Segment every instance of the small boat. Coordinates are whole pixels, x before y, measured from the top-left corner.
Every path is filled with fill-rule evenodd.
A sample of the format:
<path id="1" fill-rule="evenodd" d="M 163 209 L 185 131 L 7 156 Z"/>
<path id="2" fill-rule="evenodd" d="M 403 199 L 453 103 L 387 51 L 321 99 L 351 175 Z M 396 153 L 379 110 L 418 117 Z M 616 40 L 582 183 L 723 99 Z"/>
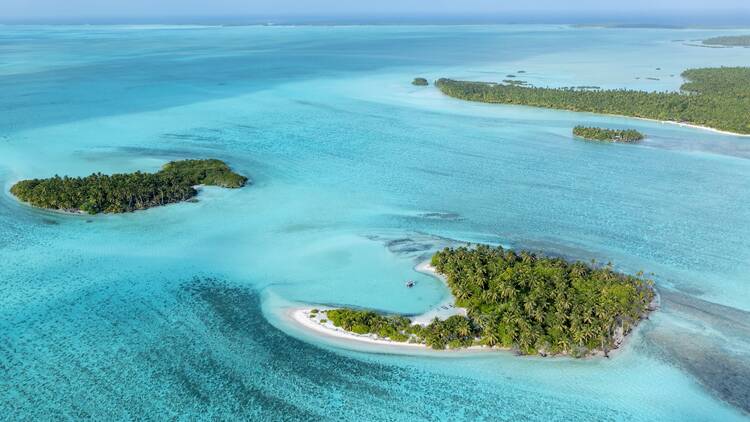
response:
<path id="1" fill-rule="evenodd" d="M 415 286 L 416 282 L 412 280 L 408 280 L 406 283 L 406 286 L 407 288 L 411 288 Z"/>

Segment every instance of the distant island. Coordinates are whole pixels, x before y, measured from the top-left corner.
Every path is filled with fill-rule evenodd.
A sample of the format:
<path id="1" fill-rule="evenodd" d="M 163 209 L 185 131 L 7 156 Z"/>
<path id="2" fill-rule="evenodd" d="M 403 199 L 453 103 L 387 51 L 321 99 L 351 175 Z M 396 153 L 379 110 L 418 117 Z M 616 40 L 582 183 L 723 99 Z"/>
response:
<path id="1" fill-rule="evenodd" d="M 416 77 L 412 82 L 413 85 L 418 86 L 428 86 L 429 84 L 428 80 L 424 78 L 420 77 Z"/>
<path id="2" fill-rule="evenodd" d="M 703 40 L 701 44 L 712 46 L 739 47 L 750 47 L 750 35 L 739 35 L 737 36 L 722 36 L 710 38 Z"/>
<path id="3" fill-rule="evenodd" d="M 625 143 L 635 143 L 644 139 L 644 135 L 638 131 L 632 129 L 622 130 L 593 127 L 579 126 L 573 128 L 573 135 L 583 139 L 595 141 L 601 141 Z"/>
<path id="4" fill-rule="evenodd" d="M 465 100 L 492 103 L 523 105 L 577 111 L 619 115 L 695 125 L 738 134 L 750 134 L 750 71 L 750 67 L 723 67 L 713 68 L 690 69 L 681 74 L 686 80 L 679 92 L 649 92 L 625 89 L 611 90 L 568 88 L 544 88 L 506 84 L 439 79 L 435 84 L 445 95 Z"/>
<path id="5" fill-rule="evenodd" d="M 636 276 L 617 273 L 609 266 L 598 268 L 579 262 L 570 263 L 562 259 L 539 256 L 525 251 L 518 253 L 498 247 L 480 246 L 473 248 L 448 248 L 433 255 L 432 264 L 438 273 L 444 275 L 458 306 L 466 311 L 462 314 L 455 314 L 444 320 L 436 318 L 426 325 L 415 324 L 407 317 L 395 315 L 383 315 L 372 311 L 345 308 L 324 310 L 314 309 L 307 312 L 308 324 L 316 321 L 319 331 L 321 325 L 368 337 L 369 341 L 416 346 L 423 345 L 434 349 L 478 347 L 510 349 L 525 355 L 538 354 L 543 356 L 562 355 L 581 357 L 597 354 L 605 355 L 622 344 L 625 336 L 654 309 L 655 295 L 652 281 Z"/>
<path id="6" fill-rule="evenodd" d="M 502 81 L 504 82 L 503 83 L 510 85 L 520 85 L 518 86 L 524 85 L 528 85 L 528 82 L 522 80 L 506 79 Z"/>
<path id="7" fill-rule="evenodd" d="M 214 159 L 187 160 L 168 162 L 158 173 L 136 173 L 105 175 L 96 173 L 86 177 L 66 177 L 55 176 L 51 178 L 26 180 L 16 183 L 10 190 L 18 199 L 37 207 L 74 213 L 125 213 L 187 200 L 197 195 L 196 185 L 208 185 L 229 188 L 238 188 L 245 185 L 247 178 L 232 171 L 224 162 Z"/>
<path id="8" fill-rule="evenodd" d="M 574 24 L 570 27 L 577 28 L 600 28 L 623 29 L 683 29 L 687 28 L 686 26 L 666 24 L 644 23 L 637 23 L 603 24 L 599 23 L 599 24 L 594 23 L 592 24 Z"/>

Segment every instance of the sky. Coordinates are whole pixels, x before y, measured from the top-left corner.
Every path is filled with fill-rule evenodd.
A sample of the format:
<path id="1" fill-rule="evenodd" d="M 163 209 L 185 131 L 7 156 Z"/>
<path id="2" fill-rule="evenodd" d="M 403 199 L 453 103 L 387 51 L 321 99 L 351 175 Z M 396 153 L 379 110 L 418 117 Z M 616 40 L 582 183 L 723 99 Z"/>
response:
<path id="1" fill-rule="evenodd" d="M 686 16 L 699 17 L 726 16 L 741 21 L 750 17 L 750 0 L 497 0 L 264 0 L 0 0 L 0 21 L 67 20 L 161 20 L 199 18 L 285 18 L 289 19 L 305 17 L 330 18 L 355 18 L 367 19 L 409 17 L 472 17 L 502 20 L 523 20 L 543 16 L 550 21 L 569 20 L 578 16 L 583 20 L 598 18 L 608 18 L 612 20 L 632 21 L 640 16 L 644 19 L 669 16 Z"/>

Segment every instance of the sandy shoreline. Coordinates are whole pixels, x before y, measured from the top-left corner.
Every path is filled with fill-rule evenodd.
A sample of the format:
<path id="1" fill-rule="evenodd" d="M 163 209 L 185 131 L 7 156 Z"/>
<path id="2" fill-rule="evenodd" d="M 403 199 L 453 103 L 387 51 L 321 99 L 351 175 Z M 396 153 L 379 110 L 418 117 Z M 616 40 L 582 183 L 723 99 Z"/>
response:
<path id="1" fill-rule="evenodd" d="M 459 352 L 476 351 L 499 351 L 504 349 L 475 346 L 452 350 L 448 349 L 442 350 L 435 350 L 421 343 L 398 342 L 378 337 L 374 334 L 366 334 L 362 335 L 350 332 L 335 326 L 325 317 L 325 312 L 333 308 L 322 306 L 318 307 L 291 308 L 286 311 L 286 316 L 292 321 L 304 328 L 327 337 L 350 342 L 382 346 L 389 346 L 400 349 L 419 350 L 438 352 L 455 351 Z M 410 318 L 414 324 L 427 325 L 435 318 L 445 319 L 453 315 L 466 315 L 466 309 L 455 307 L 455 300 L 451 295 L 449 298 L 422 314 Z M 415 271 L 434 277 L 446 283 L 446 278 L 436 272 L 430 261 L 425 261 L 414 267 Z M 312 309 L 317 309 L 318 313 L 312 313 Z"/>
<path id="2" fill-rule="evenodd" d="M 694 129 L 702 130 L 724 135 L 743 137 L 750 137 L 750 134 L 745 134 L 722 130 L 710 127 L 685 122 L 681 122 L 665 120 L 661 120 L 642 117 L 606 113 L 586 112 L 563 109 L 541 107 L 551 110 L 568 111 L 576 113 L 588 113 L 597 115 L 608 116 L 623 118 L 634 119 L 650 122 L 673 125 Z"/>
<path id="3" fill-rule="evenodd" d="M 588 113 L 598 115 L 615 117 L 633 119 L 664 124 L 674 125 L 687 128 L 702 130 L 719 134 L 740 137 L 750 137 L 750 134 L 745 134 L 727 131 L 685 122 L 681 122 L 664 120 L 660 120 L 642 117 L 606 113 L 586 112 L 563 109 L 540 107 L 536 108 L 543 108 L 551 110 L 568 111 L 576 113 Z M 493 104 L 506 104 L 504 103 L 490 103 Z M 527 106 L 531 108 L 535 106 Z M 645 138 L 648 138 L 647 133 Z"/>
<path id="4" fill-rule="evenodd" d="M 618 114 L 601 113 L 591 112 L 583 112 L 564 109 L 551 108 L 541 107 L 551 110 L 568 111 L 576 113 L 588 113 L 598 115 L 615 117 L 633 119 L 664 124 L 674 125 L 687 128 L 702 130 L 719 134 L 740 137 L 750 137 L 750 134 L 745 134 L 727 131 L 685 122 L 681 122 L 664 120 L 660 120 L 642 117 L 622 115 Z M 505 103 L 497 103 L 501 105 Z M 645 138 L 648 138 L 647 133 Z"/>
<path id="5" fill-rule="evenodd" d="M 456 315 L 466 316 L 467 314 L 466 309 L 457 307 L 455 305 L 455 298 L 451 295 L 445 300 L 437 305 L 433 308 L 419 315 L 410 318 L 413 323 L 426 326 L 436 318 L 443 320 L 451 316 Z M 437 272 L 435 268 L 431 265 L 430 261 L 425 261 L 415 266 L 414 270 L 421 273 L 432 276 L 442 281 L 447 287 L 447 281 L 445 277 Z"/>
<path id="6" fill-rule="evenodd" d="M 329 321 L 321 322 L 325 320 L 325 311 L 333 308 L 293 308 L 287 311 L 287 315 L 294 321 L 300 325 L 315 332 L 329 337 L 366 343 L 373 344 L 403 347 L 414 348 L 426 348 L 425 344 L 402 342 L 397 342 L 379 338 L 373 334 L 362 335 L 346 331 L 342 328 L 336 327 Z M 311 309 L 320 309 L 316 316 L 311 317 Z"/>
<path id="7" fill-rule="evenodd" d="M 652 119 L 636 117 L 634 118 L 638 119 L 648 121 L 656 122 L 664 124 L 669 124 L 695 129 L 703 130 L 715 133 L 732 136 L 743 137 L 750 137 L 750 134 L 744 134 L 721 130 L 705 126 L 681 122 L 669 121 L 664 121 Z M 621 117 L 628 117 L 630 116 L 615 115 Z"/>
<path id="8" fill-rule="evenodd" d="M 461 353 L 474 353 L 501 352 L 510 350 L 498 347 L 474 346 L 464 348 L 436 350 L 422 343 L 410 342 L 399 342 L 381 338 L 374 334 L 356 334 L 335 326 L 326 319 L 325 311 L 332 309 L 324 307 L 289 308 L 285 313 L 290 320 L 301 327 L 324 337 L 352 345 L 375 346 L 381 351 L 399 351 L 407 353 L 431 353 L 454 356 Z M 319 311 L 311 316 L 311 309 L 316 309 Z"/>

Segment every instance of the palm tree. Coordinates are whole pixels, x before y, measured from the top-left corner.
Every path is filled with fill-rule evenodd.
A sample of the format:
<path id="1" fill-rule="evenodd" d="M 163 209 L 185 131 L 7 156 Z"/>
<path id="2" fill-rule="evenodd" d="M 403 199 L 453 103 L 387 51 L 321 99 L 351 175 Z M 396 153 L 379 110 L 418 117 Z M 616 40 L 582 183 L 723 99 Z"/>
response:
<path id="1" fill-rule="evenodd" d="M 471 333 L 471 327 L 468 320 L 466 319 L 462 319 L 459 323 L 457 328 L 456 331 L 460 336 L 464 337 L 468 337 Z"/>
<path id="2" fill-rule="evenodd" d="M 500 340 L 497 331 L 495 327 L 488 327 L 483 333 L 483 340 L 486 345 L 493 347 L 498 344 Z"/>

